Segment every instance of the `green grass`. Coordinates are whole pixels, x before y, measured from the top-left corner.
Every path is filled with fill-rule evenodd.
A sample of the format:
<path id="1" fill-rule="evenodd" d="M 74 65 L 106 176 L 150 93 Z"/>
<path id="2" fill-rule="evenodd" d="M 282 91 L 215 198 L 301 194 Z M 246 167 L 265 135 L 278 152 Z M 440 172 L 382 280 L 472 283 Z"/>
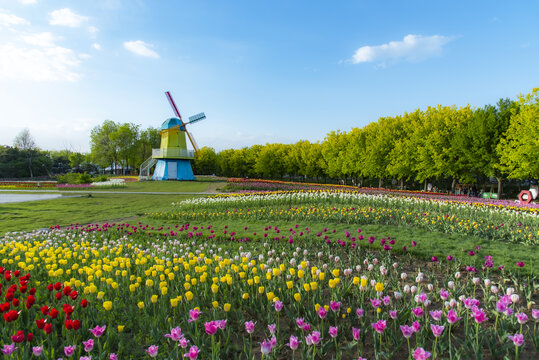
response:
<path id="1" fill-rule="evenodd" d="M 26 231 L 58 225 L 64 226 L 77 222 L 81 224 L 109 221 L 116 221 L 141 216 L 150 211 L 158 212 L 167 209 L 173 201 L 185 200 L 193 195 L 156 195 L 134 194 L 93 194 L 90 199 L 86 196 L 65 198 L 17 203 L 0 204 L 0 234 L 13 231 Z"/>
<path id="2" fill-rule="evenodd" d="M 227 182 L 212 180 L 213 179 L 202 178 L 201 180 L 193 181 L 145 181 L 129 182 L 124 185 L 126 186 L 110 186 L 86 188 L 26 188 L 28 189 L 21 188 L 20 190 L 44 190 L 64 192 L 77 191 L 90 191 L 133 192 L 202 192 L 211 191 L 225 186 Z M 15 186 L 13 189 L 18 190 Z"/>
<path id="3" fill-rule="evenodd" d="M 143 181 L 139 182 L 131 182 L 126 184 L 127 187 L 115 189 L 115 191 L 120 191 L 149 192 L 204 192 L 208 190 L 210 186 L 215 186 L 218 182 L 208 181 Z"/>

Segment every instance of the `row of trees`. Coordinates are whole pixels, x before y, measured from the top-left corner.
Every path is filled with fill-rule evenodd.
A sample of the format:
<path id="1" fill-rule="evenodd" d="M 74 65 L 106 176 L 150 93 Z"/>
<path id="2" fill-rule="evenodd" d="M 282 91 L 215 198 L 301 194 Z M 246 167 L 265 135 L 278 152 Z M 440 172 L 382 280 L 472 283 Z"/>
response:
<path id="1" fill-rule="evenodd" d="M 215 174 L 225 176 L 277 178 L 298 175 L 312 178 L 321 177 L 339 178 L 348 177 L 356 178 L 360 185 L 365 178 L 377 178 L 381 187 L 385 179 L 398 179 L 402 187 L 405 181 L 423 182 L 426 188 L 427 181 L 437 179 L 452 179 L 454 183 L 475 183 L 481 179 L 494 178 L 498 179 L 498 192 L 502 193 L 502 182 L 504 178 L 522 179 L 539 178 L 539 89 L 535 89 L 531 94 L 519 97 L 518 102 L 502 98 L 497 104 L 475 109 L 468 106 L 460 108 L 443 106 L 432 107 L 393 117 L 384 117 L 362 128 L 353 128 L 350 132 L 333 131 L 321 142 L 300 141 L 292 145 L 276 144 L 256 145 L 238 150 L 230 149 L 217 153 L 209 147 L 202 148 L 194 163 L 196 174 Z"/>
<path id="2" fill-rule="evenodd" d="M 35 146 L 31 148 L 22 148 L 19 146 L 0 146 L 0 179 L 28 178 L 39 177 L 51 177 L 57 174 L 62 174 L 70 171 L 91 173 L 97 171 L 97 167 L 92 163 L 89 155 L 66 150 L 56 151 L 42 151 Z"/>

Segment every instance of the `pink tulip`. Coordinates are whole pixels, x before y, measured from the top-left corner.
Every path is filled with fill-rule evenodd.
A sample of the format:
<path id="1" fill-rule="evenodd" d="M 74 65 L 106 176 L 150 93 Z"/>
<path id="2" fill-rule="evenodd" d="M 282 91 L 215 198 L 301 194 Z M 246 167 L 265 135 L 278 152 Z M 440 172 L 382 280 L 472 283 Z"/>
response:
<path id="1" fill-rule="evenodd" d="M 412 329 L 413 328 L 415 332 L 419 332 L 421 328 L 421 326 L 419 322 L 418 321 L 414 321 L 412 325 Z"/>
<path id="2" fill-rule="evenodd" d="M 197 346 L 194 345 L 190 347 L 189 351 L 185 354 L 184 353 L 184 357 L 187 357 L 188 359 L 195 360 L 197 357 L 200 351 Z"/>
<path id="3" fill-rule="evenodd" d="M 426 351 L 422 348 L 418 348 L 414 351 L 413 355 L 414 359 L 417 360 L 424 360 L 428 359 L 431 355 L 431 353 Z"/>
<path id="4" fill-rule="evenodd" d="M 521 334 L 515 333 L 515 335 L 508 335 L 508 338 L 513 341 L 514 345 L 518 347 L 522 346 L 524 341 L 524 336 Z"/>
<path id="5" fill-rule="evenodd" d="M 196 309 L 189 310 L 189 314 L 190 318 L 188 319 L 188 323 L 196 321 L 199 317 L 202 312 L 199 309 L 195 308 Z"/>
<path id="6" fill-rule="evenodd" d="M 205 332 L 209 335 L 213 335 L 217 332 L 218 328 L 216 323 L 214 322 L 216 321 L 209 321 L 211 322 L 207 322 L 204 324 L 205 328 Z"/>
<path id="7" fill-rule="evenodd" d="M 476 322 L 476 323 L 480 323 L 484 322 L 488 320 L 488 318 L 483 310 L 484 309 L 475 308 L 477 309 L 473 310 L 472 316 Z"/>
<path id="8" fill-rule="evenodd" d="M 180 327 L 178 327 L 171 329 L 171 334 L 165 334 L 165 337 L 172 339 L 174 341 L 179 341 L 183 336 L 182 331 Z"/>
<path id="9" fill-rule="evenodd" d="M 519 324 L 525 324 L 527 322 L 528 318 L 528 316 L 524 313 L 517 313 L 515 315 Z"/>
<path id="10" fill-rule="evenodd" d="M 406 325 L 402 325 L 400 326 L 401 332 L 402 332 L 404 337 L 408 339 L 412 336 L 415 331 L 416 330 L 412 327 Z"/>
<path id="11" fill-rule="evenodd" d="M 289 341 L 290 342 L 286 345 L 290 347 L 290 349 L 295 350 L 298 348 L 299 344 L 301 341 L 298 340 L 298 338 L 292 335 L 291 334 Z"/>
<path id="12" fill-rule="evenodd" d="M 71 345 L 73 346 L 68 346 L 64 347 L 64 352 L 67 357 L 71 357 L 74 353 L 75 347 L 75 345 Z"/>
<path id="13" fill-rule="evenodd" d="M 244 323 L 246 332 L 250 334 L 252 334 L 254 331 L 254 327 L 255 329 L 256 322 L 250 321 Z"/>
<path id="14" fill-rule="evenodd" d="M 379 320 L 375 323 L 373 323 L 371 324 L 375 331 L 381 334 L 383 333 L 386 327 L 386 320 Z"/>
<path id="15" fill-rule="evenodd" d="M 159 347 L 155 345 L 151 345 L 146 351 L 151 358 L 156 357 L 158 353 L 158 349 Z"/>
<path id="16" fill-rule="evenodd" d="M 433 324 L 430 324 L 431 329 L 435 337 L 440 337 L 444 330 L 444 326 L 437 325 Z"/>
<path id="17" fill-rule="evenodd" d="M 95 328 L 88 330 L 97 338 L 98 338 L 103 335 L 103 334 L 106 329 L 106 325 L 105 325 L 101 327 L 100 326 L 96 326 Z"/>
<path id="18" fill-rule="evenodd" d="M 277 312 L 280 312 L 281 311 L 283 307 L 283 303 L 281 301 L 277 301 L 274 303 L 274 307 Z"/>
<path id="19" fill-rule="evenodd" d="M 341 302 L 335 302 L 331 301 L 330 304 L 330 309 L 334 312 L 338 312 L 340 308 L 341 304 Z"/>
<path id="20" fill-rule="evenodd" d="M 422 308 L 420 307 L 416 307 L 418 308 L 413 308 L 412 311 L 415 316 L 419 318 L 419 317 L 423 316 L 424 312 Z"/>
<path id="21" fill-rule="evenodd" d="M 329 329 L 328 334 L 333 338 L 337 337 L 338 333 L 338 327 L 336 327 L 330 326 Z"/>
<path id="22" fill-rule="evenodd" d="M 90 339 L 86 341 L 83 341 L 84 348 L 85 352 L 91 352 L 94 346 L 94 340 L 92 339 Z"/>
<path id="23" fill-rule="evenodd" d="M 268 328 L 270 332 L 272 335 L 275 334 L 276 328 L 276 324 L 270 324 L 272 325 L 268 325 Z"/>
<path id="24" fill-rule="evenodd" d="M 261 344 L 261 350 L 262 354 L 266 355 L 270 353 L 272 349 L 272 346 L 271 341 L 267 340 L 264 340 Z"/>
<path id="25" fill-rule="evenodd" d="M 1 352 L 5 355 L 11 355 L 17 348 L 15 345 L 15 343 L 10 344 L 12 345 L 3 345 L 3 347 L 1 350 Z"/>
<path id="26" fill-rule="evenodd" d="M 324 307 L 325 306 L 320 306 L 317 313 L 318 313 L 318 316 L 322 319 L 326 318 L 327 312 Z"/>
<path id="27" fill-rule="evenodd" d="M 456 311 L 451 309 L 451 310 L 448 311 L 447 317 L 447 321 L 451 324 L 453 324 L 457 322 L 457 321 L 461 319 L 461 317 L 458 317 L 458 316 Z"/>
<path id="28" fill-rule="evenodd" d="M 370 299 L 371 305 L 374 307 L 372 308 L 377 308 L 381 306 L 382 302 L 380 299 L 374 298 L 376 299 Z"/>
<path id="29" fill-rule="evenodd" d="M 434 311 L 430 311 L 430 314 L 433 319 L 437 321 L 439 321 L 441 320 L 442 312 L 441 310 L 432 310 Z"/>
<path id="30" fill-rule="evenodd" d="M 390 315 L 391 319 L 397 319 L 397 311 L 391 310 L 389 312 L 389 317 Z"/>
<path id="31" fill-rule="evenodd" d="M 354 340 L 358 341 L 360 338 L 360 329 L 359 329 L 352 327 L 352 333 Z"/>

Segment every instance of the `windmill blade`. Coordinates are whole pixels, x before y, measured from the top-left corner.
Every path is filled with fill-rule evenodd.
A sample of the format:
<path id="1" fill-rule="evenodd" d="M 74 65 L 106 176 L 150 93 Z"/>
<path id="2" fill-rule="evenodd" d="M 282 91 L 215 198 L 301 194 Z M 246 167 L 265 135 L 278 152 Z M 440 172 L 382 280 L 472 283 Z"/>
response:
<path id="1" fill-rule="evenodd" d="M 180 120 L 183 126 L 184 125 L 186 124 L 184 123 L 180 113 L 169 91 L 166 91 L 165 94 L 175 114 Z"/>
<path id="2" fill-rule="evenodd" d="M 191 124 L 202 120 L 206 118 L 206 116 L 203 112 L 189 117 L 189 121 L 185 124 Z"/>
<path id="3" fill-rule="evenodd" d="M 199 152 L 199 150 L 198 146 L 193 137 L 186 129 L 185 132 L 187 135 L 194 149 L 196 154 L 200 153 Z"/>

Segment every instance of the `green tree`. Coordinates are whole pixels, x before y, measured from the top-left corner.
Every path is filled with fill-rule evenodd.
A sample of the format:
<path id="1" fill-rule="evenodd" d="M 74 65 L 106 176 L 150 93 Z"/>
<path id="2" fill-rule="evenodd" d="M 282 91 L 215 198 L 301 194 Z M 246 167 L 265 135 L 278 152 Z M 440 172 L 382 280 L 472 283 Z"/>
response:
<path id="1" fill-rule="evenodd" d="M 14 147 L 20 151 L 25 155 L 26 159 L 27 167 L 29 171 L 30 177 L 33 178 L 33 161 L 38 152 L 38 149 L 36 145 L 35 141 L 31 135 L 29 129 L 25 128 L 15 137 L 14 142 Z"/>
<path id="2" fill-rule="evenodd" d="M 499 168 L 510 178 L 520 179 L 533 178 L 539 178 L 539 163 L 538 159 L 539 149 L 539 88 L 534 88 L 532 92 L 526 95 L 521 95 L 518 100 L 519 108 L 512 108 L 511 113 L 510 124 L 505 134 L 501 139 L 497 149 L 500 160 Z"/>
<path id="3" fill-rule="evenodd" d="M 129 164 L 134 168 L 135 159 L 137 154 L 137 148 L 139 137 L 139 126 L 129 123 L 125 123 L 119 125 L 116 131 L 112 132 L 109 136 L 112 142 L 116 144 L 118 151 L 118 156 L 122 161 L 123 165 L 123 173 L 125 174 L 129 169 Z"/>
<path id="4" fill-rule="evenodd" d="M 116 166 L 119 161 L 119 155 L 120 147 L 117 141 L 114 140 L 114 134 L 119 128 L 120 125 L 110 120 L 105 120 L 101 126 L 94 127 L 91 131 L 90 139 L 91 152 L 93 160 L 102 168 L 104 168 L 110 165 L 114 172 L 116 171 Z"/>
<path id="5" fill-rule="evenodd" d="M 207 147 L 202 147 L 199 151 L 195 156 L 193 163 L 193 169 L 195 174 L 202 175 L 209 175 L 217 173 L 217 169 L 218 165 L 217 161 L 218 157 L 213 148 Z"/>

